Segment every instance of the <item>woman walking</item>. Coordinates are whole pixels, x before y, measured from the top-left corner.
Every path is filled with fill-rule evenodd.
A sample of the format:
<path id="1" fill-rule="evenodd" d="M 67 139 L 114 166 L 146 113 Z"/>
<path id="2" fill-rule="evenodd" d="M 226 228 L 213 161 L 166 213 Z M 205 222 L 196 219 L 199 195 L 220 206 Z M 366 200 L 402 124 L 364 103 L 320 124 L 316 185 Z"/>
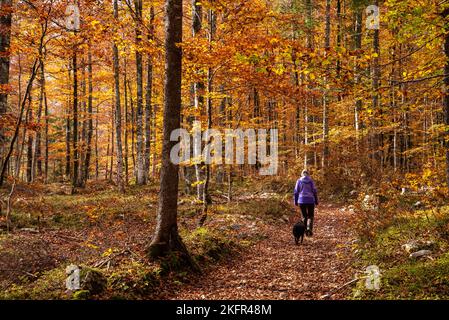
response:
<path id="1" fill-rule="evenodd" d="M 299 206 L 301 210 L 304 220 L 304 224 L 306 227 L 306 235 L 311 236 L 313 235 L 313 231 L 314 211 L 316 205 L 318 205 L 318 200 L 317 191 L 314 182 L 310 176 L 308 171 L 305 168 L 302 172 L 301 177 L 297 180 L 294 192 L 294 202 L 295 206 Z"/>

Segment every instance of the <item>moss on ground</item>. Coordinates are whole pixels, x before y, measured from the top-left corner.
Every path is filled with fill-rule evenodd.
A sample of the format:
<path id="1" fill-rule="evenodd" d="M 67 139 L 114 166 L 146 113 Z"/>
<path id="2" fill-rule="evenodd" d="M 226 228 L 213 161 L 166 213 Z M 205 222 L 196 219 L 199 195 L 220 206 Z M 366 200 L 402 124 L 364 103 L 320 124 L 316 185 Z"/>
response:
<path id="1" fill-rule="evenodd" d="M 389 226 L 377 232 L 374 241 L 361 242 L 357 245 L 358 258 L 357 266 L 360 270 L 369 265 L 377 265 L 381 272 L 381 287 L 379 291 L 365 289 L 365 280 L 360 281 L 354 291 L 352 298 L 361 299 L 449 299 L 449 256 L 447 252 L 449 248 L 449 243 L 447 235 L 449 231 L 449 207 L 444 207 L 437 210 L 419 210 L 412 214 L 394 219 Z M 402 246 L 407 243 L 411 243 L 416 241 L 432 243 L 431 256 L 418 259 L 412 259 Z"/>

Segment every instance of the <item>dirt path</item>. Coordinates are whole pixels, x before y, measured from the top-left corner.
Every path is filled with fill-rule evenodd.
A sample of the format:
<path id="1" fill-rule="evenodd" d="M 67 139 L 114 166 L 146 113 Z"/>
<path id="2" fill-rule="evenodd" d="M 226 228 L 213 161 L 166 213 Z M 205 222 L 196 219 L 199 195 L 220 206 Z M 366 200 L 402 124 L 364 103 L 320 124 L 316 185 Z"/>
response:
<path id="1" fill-rule="evenodd" d="M 347 226 L 352 214 L 329 205 L 319 206 L 316 214 L 314 234 L 312 238 L 305 238 L 303 245 L 296 246 L 291 235 L 291 225 L 277 226 L 270 226 L 267 233 L 268 238 L 249 249 L 237 258 L 218 265 L 200 279 L 194 283 L 185 285 L 172 299 L 317 299 L 352 279 L 354 273 L 351 269 L 352 257 L 350 249 L 352 238 Z M 348 287 L 333 295 L 332 299 L 343 299 L 350 289 Z"/>

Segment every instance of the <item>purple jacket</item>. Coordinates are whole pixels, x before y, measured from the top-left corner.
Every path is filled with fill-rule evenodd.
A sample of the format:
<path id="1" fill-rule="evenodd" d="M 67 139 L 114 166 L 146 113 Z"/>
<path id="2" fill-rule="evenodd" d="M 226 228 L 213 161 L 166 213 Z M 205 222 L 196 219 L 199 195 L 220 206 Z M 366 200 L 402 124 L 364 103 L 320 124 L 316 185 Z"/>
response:
<path id="1" fill-rule="evenodd" d="M 309 176 L 305 176 L 298 179 L 294 190 L 294 205 L 305 204 L 318 204 L 317 190 L 313 181 Z"/>

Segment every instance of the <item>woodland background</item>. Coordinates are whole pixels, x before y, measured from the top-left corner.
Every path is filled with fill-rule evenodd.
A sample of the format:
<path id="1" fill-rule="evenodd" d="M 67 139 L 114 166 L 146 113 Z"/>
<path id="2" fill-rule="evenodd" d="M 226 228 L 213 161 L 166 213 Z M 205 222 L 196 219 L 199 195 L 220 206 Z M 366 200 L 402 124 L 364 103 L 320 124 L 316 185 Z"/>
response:
<path id="1" fill-rule="evenodd" d="M 190 249 L 223 236 L 202 225 L 213 222 L 214 214 L 223 213 L 263 211 L 277 221 L 292 213 L 290 194 L 303 167 L 310 169 L 318 184 L 321 197 L 333 206 L 341 206 L 355 216 L 348 225 L 355 231 L 358 242 L 351 243 L 358 255 L 355 265 L 376 261 L 392 270 L 391 279 L 405 272 L 422 271 L 423 279 L 432 274 L 440 286 L 435 297 L 447 296 L 449 258 L 444 254 L 449 232 L 447 200 L 449 181 L 449 0 L 420 1 L 306 0 L 266 1 L 193 0 L 183 2 L 181 117 L 181 126 L 191 131 L 194 119 L 202 122 L 202 128 L 277 128 L 279 132 L 279 171 L 275 177 L 258 176 L 260 165 L 205 165 L 200 162 L 180 165 L 180 215 L 187 219 L 180 231 L 186 241 L 194 235 Z M 12 252 L 2 257 L 4 278 L 15 275 L 15 286 L 24 274 L 29 273 L 25 287 L 39 283 L 43 270 L 60 270 L 61 261 L 78 260 L 83 263 L 104 253 L 104 261 L 90 264 L 101 268 L 118 257 L 139 255 L 144 241 L 151 238 L 155 217 L 163 150 L 165 56 L 166 52 L 164 22 L 167 17 L 163 0 L 79 1 L 80 27 L 76 30 L 67 27 L 67 1 L 1 0 L 0 59 L 0 184 L 2 199 L 0 227 L 8 248 L 22 247 L 23 254 L 55 239 L 34 239 L 57 224 L 67 240 L 76 229 L 81 240 L 88 234 L 98 240 L 116 226 L 114 215 L 137 215 L 122 236 L 131 244 L 141 238 L 135 249 L 123 248 L 117 243 L 90 244 L 93 251 L 85 256 L 58 258 L 35 266 L 38 257 L 20 271 L 8 271 L 21 254 Z M 408 260 L 399 257 L 398 246 L 421 237 L 435 244 L 433 260 L 420 261 L 410 267 Z M 367 7 L 376 4 L 380 10 L 380 26 L 376 31 L 366 27 L 372 14 Z M 383 298 L 407 297 L 411 291 L 396 291 L 397 283 L 387 285 Z M 429 297 L 429 289 L 423 285 L 413 297 Z M 385 239 L 393 240 L 390 248 Z"/>

